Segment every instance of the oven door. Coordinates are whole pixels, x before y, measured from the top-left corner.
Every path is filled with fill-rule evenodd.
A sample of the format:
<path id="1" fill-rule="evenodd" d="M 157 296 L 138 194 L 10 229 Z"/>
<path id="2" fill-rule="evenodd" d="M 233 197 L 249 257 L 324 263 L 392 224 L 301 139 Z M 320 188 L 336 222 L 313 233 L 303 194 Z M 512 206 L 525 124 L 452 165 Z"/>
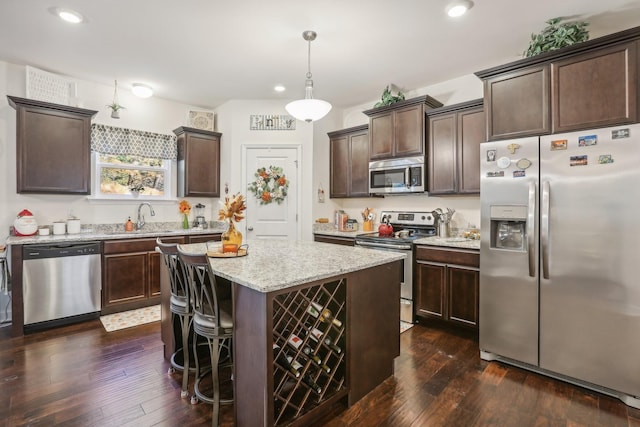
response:
<path id="1" fill-rule="evenodd" d="M 414 323 L 413 306 L 413 253 L 411 244 L 406 245 L 409 248 L 398 248 L 393 245 L 386 245 L 382 243 L 363 241 L 356 240 L 356 246 L 359 246 L 374 250 L 381 250 L 405 254 L 406 258 L 401 261 L 403 265 L 402 269 L 403 275 L 401 282 L 400 316 L 400 320 L 409 323 Z"/>

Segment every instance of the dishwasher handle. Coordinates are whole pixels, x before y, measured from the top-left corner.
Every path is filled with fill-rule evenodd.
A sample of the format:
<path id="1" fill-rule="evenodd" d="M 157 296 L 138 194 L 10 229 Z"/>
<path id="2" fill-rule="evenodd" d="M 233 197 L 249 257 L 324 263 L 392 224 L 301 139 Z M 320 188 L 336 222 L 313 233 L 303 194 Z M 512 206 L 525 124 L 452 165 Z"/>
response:
<path id="1" fill-rule="evenodd" d="M 100 242 L 84 242 L 82 243 L 66 244 L 62 243 L 58 244 L 42 245 L 28 245 L 23 247 L 23 259 L 24 261 L 47 258 L 55 258 L 71 256 L 100 255 L 102 251 Z"/>

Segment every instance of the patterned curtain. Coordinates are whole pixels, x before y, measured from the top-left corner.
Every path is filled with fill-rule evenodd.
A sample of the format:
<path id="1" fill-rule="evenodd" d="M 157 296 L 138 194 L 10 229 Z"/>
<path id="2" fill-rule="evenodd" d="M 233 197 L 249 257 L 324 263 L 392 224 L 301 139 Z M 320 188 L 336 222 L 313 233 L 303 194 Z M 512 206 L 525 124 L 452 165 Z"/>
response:
<path id="1" fill-rule="evenodd" d="M 100 124 L 92 124 L 91 129 L 91 150 L 97 152 L 104 154 L 121 155 L 135 155 L 145 157 L 161 158 L 175 160 L 177 157 L 177 138 L 176 136 L 116 127 Z"/>

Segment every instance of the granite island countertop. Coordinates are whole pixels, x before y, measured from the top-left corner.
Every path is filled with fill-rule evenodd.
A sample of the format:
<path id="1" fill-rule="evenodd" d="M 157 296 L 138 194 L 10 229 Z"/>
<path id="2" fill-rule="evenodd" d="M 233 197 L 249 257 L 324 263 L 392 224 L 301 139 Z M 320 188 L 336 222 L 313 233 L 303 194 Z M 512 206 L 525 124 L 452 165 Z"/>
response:
<path id="1" fill-rule="evenodd" d="M 364 269 L 404 259 L 406 255 L 396 252 L 374 251 L 364 248 L 343 246 L 326 243 L 306 241 L 268 240 L 252 240 L 248 242 L 248 255 L 243 257 L 223 258 L 208 258 L 214 273 L 234 282 L 260 292 L 266 293 Z M 199 243 L 180 245 L 183 250 L 193 253 L 205 253 L 208 245 Z"/>
<path id="2" fill-rule="evenodd" d="M 97 224 L 83 225 L 80 233 L 55 235 L 51 234 L 44 236 L 35 235 L 33 236 L 8 236 L 5 242 L 8 245 L 39 244 L 44 244 L 74 242 L 118 239 L 137 238 L 154 237 L 176 235 L 201 235 L 221 233 L 227 229 L 226 222 L 211 221 L 208 228 L 195 228 L 183 229 L 180 222 L 153 222 L 145 224 L 142 230 L 127 232 L 124 229 L 123 224 Z"/>

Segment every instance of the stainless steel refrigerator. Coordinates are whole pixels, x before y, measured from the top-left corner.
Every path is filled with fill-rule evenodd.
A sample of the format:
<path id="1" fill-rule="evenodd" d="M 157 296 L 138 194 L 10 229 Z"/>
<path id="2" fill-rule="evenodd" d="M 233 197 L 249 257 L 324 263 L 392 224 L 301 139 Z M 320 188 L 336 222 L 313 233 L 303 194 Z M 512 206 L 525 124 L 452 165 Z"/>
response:
<path id="1" fill-rule="evenodd" d="M 481 359 L 500 360 L 618 397 L 629 406 L 640 408 L 640 124 L 481 144 L 481 236 L 479 338 Z"/>

